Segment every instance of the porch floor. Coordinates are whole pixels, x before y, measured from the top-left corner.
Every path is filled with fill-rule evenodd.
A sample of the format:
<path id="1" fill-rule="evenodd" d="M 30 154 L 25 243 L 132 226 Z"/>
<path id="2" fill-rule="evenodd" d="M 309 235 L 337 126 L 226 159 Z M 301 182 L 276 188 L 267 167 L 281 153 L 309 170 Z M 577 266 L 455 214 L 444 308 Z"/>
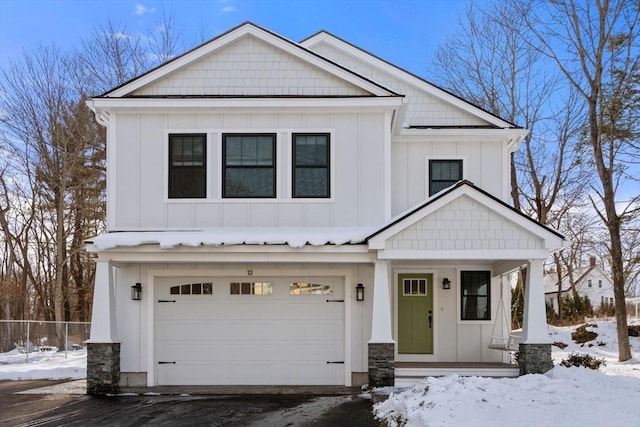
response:
<path id="1" fill-rule="evenodd" d="M 519 366 L 516 364 L 493 362 L 395 362 L 395 387 L 408 387 L 417 383 L 424 378 L 430 376 L 441 376 L 453 374 L 464 376 L 505 377 L 515 377 L 519 376 Z"/>

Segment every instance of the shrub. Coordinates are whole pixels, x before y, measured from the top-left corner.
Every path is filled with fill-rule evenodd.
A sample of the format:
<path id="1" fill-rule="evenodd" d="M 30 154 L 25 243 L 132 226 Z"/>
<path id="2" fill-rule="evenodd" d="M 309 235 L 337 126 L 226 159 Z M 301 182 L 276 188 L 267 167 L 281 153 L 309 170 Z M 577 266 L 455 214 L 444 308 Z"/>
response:
<path id="1" fill-rule="evenodd" d="M 588 368 L 594 370 L 599 370 L 600 366 L 607 366 L 604 358 L 599 359 L 593 356 L 586 354 L 582 354 L 572 353 L 566 360 L 564 359 L 561 361 L 560 366 L 569 367 L 583 367 Z"/>
<path id="2" fill-rule="evenodd" d="M 576 343 L 581 344 L 594 340 L 598 335 L 596 332 L 589 331 L 585 328 L 590 327 L 597 327 L 597 325 L 591 324 L 585 324 L 578 327 L 573 333 L 572 331 L 571 337 Z"/>

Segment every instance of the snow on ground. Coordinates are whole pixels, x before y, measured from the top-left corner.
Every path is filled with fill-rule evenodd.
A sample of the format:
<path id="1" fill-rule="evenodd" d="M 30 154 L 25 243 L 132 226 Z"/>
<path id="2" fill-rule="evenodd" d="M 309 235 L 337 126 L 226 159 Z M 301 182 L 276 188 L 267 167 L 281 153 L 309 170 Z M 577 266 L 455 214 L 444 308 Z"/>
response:
<path id="1" fill-rule="evenodd" d="M 374 406 L 374 410 L 378 418 L 386 421 L 390 427 L 399 426 L 413 427 L 466 426 L 560 426 L 567 427 L 640 426 L 640 337 L 630 337 L 633 359 L 621 363 L 617 361 L 617 342 L 615 322 L 596 322 L 597 327 L 586 328 L 599 334 L 596 339 L 583 345 L 573 343 L 571 333 L 577 327 L 549 327 L 550 339 L 554 342 L 562 342 L 568 345 L 564 350 L 554 346 L 552 356 L 556 366 L 544 375 L 527 375 L 516 378 L 502 378 L 462 377 L 455 375 L 428 378 L 411 388 L 391 395 L 389 399 Z M 588 354 L 600 359 L 605 358 L 606 365 L 598 371 L 582 368 L 557 366 L 572 353 Z"/>
<path id="2" fill-rule="evenodd" d="M 66 352 L 66 359 L 64 351 L 36 351 L 25 354 L 15 349 L 6 353 L 0 353 L 0 380 L 31 380 L 44 379 L 53 380 L 76 379 L 82 379 L 86 378 L 86 349 Z"/>

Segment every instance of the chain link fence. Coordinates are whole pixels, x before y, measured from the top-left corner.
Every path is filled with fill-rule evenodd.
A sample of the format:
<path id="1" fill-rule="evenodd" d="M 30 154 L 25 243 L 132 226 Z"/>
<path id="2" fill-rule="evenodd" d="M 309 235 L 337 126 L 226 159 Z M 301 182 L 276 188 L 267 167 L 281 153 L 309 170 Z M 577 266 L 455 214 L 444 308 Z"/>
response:
<path id="1" fill-rule="evenodd" d="M 30 353 L 48 351 L 74 351 L 84 348 L 84 342 L 89 338 L 90 330 L 90 322 L 66 322 L 23 320 L 0 320 L 0 353 L 15 351 L 26 354 L 27 361 Z"/>

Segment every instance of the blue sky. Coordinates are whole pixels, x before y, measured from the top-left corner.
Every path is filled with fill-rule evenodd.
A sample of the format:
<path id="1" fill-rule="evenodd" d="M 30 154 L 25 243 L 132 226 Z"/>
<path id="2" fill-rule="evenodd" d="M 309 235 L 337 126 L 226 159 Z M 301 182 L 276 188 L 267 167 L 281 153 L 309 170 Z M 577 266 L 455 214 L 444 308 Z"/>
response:
<path id="1" fill-rule="evenodd" d="M 204 36 L 211 38 L 246 21 L 251 21 L 295 41 L 300 41 L 320 30 L 326 30 L 380 57 L 422 77 L 427 77 L 433 53 L 439 43 L 456 29 L 457 17 L 472 0 L 139 0 L 0 0 L 0 67 L 5 66 L 8 57 L 15 57 L 39 44 L 52 43 L 64 50 L 73 46 L 80 39 L 86 37 L 98 26 L 110 20 L 115 23 L 124 24 L 129 31 L 145 34 L 159 21 L 163 9 L 174 16 L 178 29 L 182 31 L 186 50 L 199 44 Z"/>

